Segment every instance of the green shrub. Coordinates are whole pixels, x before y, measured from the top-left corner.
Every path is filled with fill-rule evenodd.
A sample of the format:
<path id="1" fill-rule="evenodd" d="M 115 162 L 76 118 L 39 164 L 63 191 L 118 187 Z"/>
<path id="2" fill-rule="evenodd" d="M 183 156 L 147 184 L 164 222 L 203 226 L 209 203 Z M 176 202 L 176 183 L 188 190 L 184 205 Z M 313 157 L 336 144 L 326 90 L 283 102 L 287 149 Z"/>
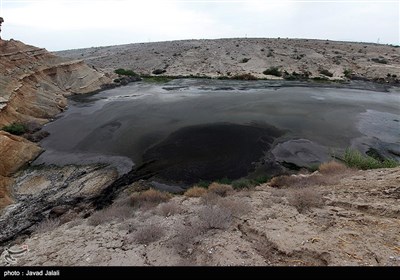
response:
<path id="1" fill-rule="evenodd" d="M 345 77 L 350 78 L 351 78 L 351 77 L 353 73 L 354 72 L 350 69 L 345 69 L 343 72 Z"/>
<path id="2" fill-rule="evenodd" d="M 382 168 L 391 168 L 396 167 L 400 165 L 399 162 L 396 161 L 392 159 L 385 159 L 382 161 L 374 158 L 370 156 L 361 154 L 359 151 L 350 149 L 346 149 L 344 156 L 344 161 L 348 167 L 362 169 L 362 170 Z"/>
<path id="3" fill-rule="evenodd" d="M 13 123 L 13 124 L 5 126 L 1 129 L 9 133 L 16 135 L 20 135 L 24 134 L 27 130 L 24 124 L 17 123 Z"/>
<path id="4" fill-rule="evenodd" d="M 266 183 L 271 179 L 270 176 L 265 175 L 261 175 L 259 176 L 258 176 L 252 180 L 255 185 L 258 185 Z"/>
<path id="5" fill-rule="evenodd" d="M 226 184 L 228 185 L 232 183 L 232 180 L 227 178 L 228 177 L 224 177 L 224 178 L 219 179 L 215 182 L 222 184 Z"/>
<path id="6" fill-rule="evenodd" d="M 273 66 L 269 68 L 264 71 L 263 70 L 263 74 L 267 75 L 271 75 L 275 76 L 280 77 L 282 76 L 282 72 L 280 71 L 278 67 Z"/>
<path id="7" fill-rule="evenodd" d="M 208 186 L 213 182 L 205 180 L 200 180 L 196 185 L 196 186 L 204 188 L 208 188 Z"/>
<path id="8" fill-rule="evenodd" d="M 174 79 L 175 78 L 164 76 L 142 76 L 144 82 L 153 83 L 166 83 Z"/>
<path id="9" fill-rule="evenodd" d="M 119 75 L 132 76 L 139 76 L 138 74 L 131 70 L 127 70 L 120 68 L 118 70 L 117 68 L 114 72 Z"/>
<path id="10" fill-rule="evenodd" d="M 242 179 L 238 179 L 232 182 L 232 184 L 231 184 L 234 189 L 241 189 L 253 187 L 255 186 L 255 184 L 254 182 L 250 180 L 245 178 L 240 178 Z"/>

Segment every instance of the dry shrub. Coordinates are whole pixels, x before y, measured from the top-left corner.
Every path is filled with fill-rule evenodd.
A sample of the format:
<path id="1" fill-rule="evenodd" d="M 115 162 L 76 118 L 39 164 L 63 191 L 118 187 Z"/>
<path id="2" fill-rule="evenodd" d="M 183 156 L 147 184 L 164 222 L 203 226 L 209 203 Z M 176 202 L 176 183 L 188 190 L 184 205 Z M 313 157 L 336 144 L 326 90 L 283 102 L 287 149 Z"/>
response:
<path id="1" fill-rule="evenodd" d="M 168 193 L 153 189 L 150 189 L 140 193 L 135 193 L 131 195 L 131 204 L 132 206 L 140 208 L 145 207 L 154 207 L 160 203 L 168 201 L 171 197 L 172 196 Z"/>
<path id="2" fill-rule="evenodd" d="M 209 192 L 212 192 L 220 196 L 224 197 L 233 192 L 233 190 L 232 186 L 224 184 L 222 184 L 214 182 L 208 188 Z"/>
<path id="3" fill-rule="evenodd" d="M 239 201 L 227 198 L 222 198 L 224 199 L 220 199 L 217 203 L 217 206 L 224 208 L 228 210 L 232 213 L 233 216 L 239 216 L 247 213 L 251 211 L 251 206 L 248 202 L 242 201 L 239 202 Z"/>
<path id="4" fill-rule="evenodd" d="M 138 243 L 147 245 L 160 239 L 165 235 L 165 231 L 164 230 L 160 225 L 154 224 L 150 224 L 144 226 L 136 231 L 133 236 L 133 240 Z"/>
<path id="5" fill-rule="evenodd" d="M 216 205 L 205 205 L 199 212 L 199 217 L 203 224 L 206 229 L 224 229 L 228 228 L 233 218 L 232 211 L 226 208 Z"/>
<path id="6" fill-rule="evenodd" d="M 336 182 L 338 180 L 331 176 L 325 176 L 317 174 L 310 175 L 290 175 L 292 176 L 285 175 L 274 177 L 270 182 L 270 186 L 275 188 L 290 187 L 300 188 L 312 186 L 317 186 L 328 185 Z"/>
<path id="7" fill-rule="evenodd" d="M 202 196 L 200 202 L 206 205 L 215 205 L 221 198 L 220 196 L 213 192 L 207 192 L 206 194 Z"/>
<path id="8" fill-rule="evenodd" d="M 127 205 L 123 205 L 119 206 L 114 205 L 107 208 L 97 211 L 92 214 L 88 220 L 88 224 L 94 226 L 96 226 L 114 220 L 123 220 L 132 216 L 133 213 L 132 208 Z"/>
<path id="9" fill-rule="evenodd" d="M 207 189 L 200 187 L 194 186 L 196 187 L 189 188 L 184 194 L 185 196 L 190 197 L 200 197 L 206 194 L 207 193 Z"/>
<path id="10" fill-rule="evenodd" d="M 182 209 L 181 208 L 177 203 L 173 201 L 169 201 L 161 204 L 158 207 L 158 214 L 159 214 L 166 217 L 177 214 L 181 213 Z"/>
<path id="11" fill-rule="evenodd" d="M 347 171 L 348 170 L 347 166 L 334 160 L 328 162 L 322 163 L 319 167 L 319 172 L 321 172 L 323 174 L 327 174 L 331 175 L 336 174 L 341 174 Z"/>
<path id="12" fill-rule="evenodd" d="M 35 232 L 38 233 L 43 233 L 54 230 L 56 228 L 60 225 L 60 221 L 57 219 L 45 219 L 35 227 Z"/>
<path id="13" fill-rule="evenodd" d="M 173 240 L 172 239 L 172 244 L 176 251 L 180 254 L 185 256 L 189 254 L 190 254 L 190 249 L 192 248 L 196 241 L 196 237 L 201 235 L 202 233 L 203 235 L 203 228 L 200 226 L 195 226 L 183 226 L 178 228 L 177 234 Z"/>
<path id="14" fill-rule="evenodd" d="M 289 204 L 293 206 L 297 209 L 299 213 L 303 213 L 313 207 L 318 208 L 322 207 L 323 205 L 323 198 L 321 193 L 315 189 L 313 188 L 301 188 L 299 189 L 293 189 L 290 193 L 288 199 Z"/>

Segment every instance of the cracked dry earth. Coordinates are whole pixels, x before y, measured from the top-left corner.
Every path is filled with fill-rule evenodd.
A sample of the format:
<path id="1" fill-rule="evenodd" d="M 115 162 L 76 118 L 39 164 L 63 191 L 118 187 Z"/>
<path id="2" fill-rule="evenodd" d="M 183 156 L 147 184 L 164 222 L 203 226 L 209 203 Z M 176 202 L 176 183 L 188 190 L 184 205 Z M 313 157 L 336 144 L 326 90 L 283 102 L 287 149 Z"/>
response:
<path id="1" fill-rule="evenodd" d="M 90 225 L 90 218 L 73 220 L 45 233 L 35 233 L 25 240 L 21 240 L 19 244 L 27 244 L 31 250 L 20 259 L 18 265 L 63 265 L 67 266 L 96 265 L 140 266 L 145 265 L 208 265 L 263 266 L 270 265 L 299 266 L 304 265 L 321 266 L 325 265 L 388 266 L 400 266 L 400 168 L 348 172 L 331 185 L 311 187 L 314 192 L 319 192 L 323 198 L 323 204 L 318 208 L 311 208 L 300 213 L 290 202 L 291 187 L 278 189 L 265 184 L 252 189 L 235 192 L 223 197 L 209 195 L 203 198 L 180 196 L 175 196 L 168 202 L 169 208 L 165 207 L 165 203 L 152 208 L 148 207 L 135 210 L 125 205 L 124 217 L 109 219 L 96 226 Z M 156 227 L 163 232 L 157 240 L 141 244 L 138 233 L 146 227 Z M 206 207 L 213 210 L 229 208 L 232 215 L 219 223 L 211 224 L 212 215 L 204 216 Z M 128 196 L 129 188 L 120 195 Z"/>

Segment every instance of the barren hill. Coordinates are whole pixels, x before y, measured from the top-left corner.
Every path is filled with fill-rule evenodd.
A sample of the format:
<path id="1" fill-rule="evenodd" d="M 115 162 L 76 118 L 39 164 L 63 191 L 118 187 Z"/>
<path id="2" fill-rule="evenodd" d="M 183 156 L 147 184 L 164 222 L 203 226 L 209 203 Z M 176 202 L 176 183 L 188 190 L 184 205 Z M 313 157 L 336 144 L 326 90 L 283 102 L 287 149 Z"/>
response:
<path id="1" fill-rule="evenodd" d="M 83 59 L 89 64 L 112 71 L 118 68 L 130 69 L 142 74 L 150 74 L 157 69 L 165 70 L 164 75 L 177 76 L 181 75 L 185 76 L 230 77 L 243 74 L 251 74 L 259 78 L 268 78 L 273 79 L 307 77 L 340 80 L 348 78 L 373 80 L 398 83 L 400 75 L 400 49 L 395 46 L 374 44 L 300 39 L 273 39 L 243 38 L 241 39 L 189 40 L 133 44 L 72 50 L 57 52 L 58 55 L 74 59 Z M 271 67 L 277 67 L 283 76 L 266 75 L 262 72 Z"/>

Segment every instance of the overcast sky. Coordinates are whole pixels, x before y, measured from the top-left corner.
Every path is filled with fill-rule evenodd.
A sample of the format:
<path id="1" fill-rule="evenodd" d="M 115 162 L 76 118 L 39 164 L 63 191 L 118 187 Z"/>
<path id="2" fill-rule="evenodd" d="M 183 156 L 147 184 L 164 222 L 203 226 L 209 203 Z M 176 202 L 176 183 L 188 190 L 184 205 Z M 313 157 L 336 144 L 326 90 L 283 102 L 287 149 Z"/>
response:
<path id="1" fill-rule="evenodd" d="M 29 0 L 0 0 L 0 14 L 4 19 L 1 35 L 3 39 L 13 38 L 40 47 L 44 47 L 50 50 L 58 50 L 139 42 L 149 42 L 182 39 L 205 39 L 238 37 L 297 38 L 312 38 L 336 40 L 386 43 L 399 45 L 400 29 L 400 0 L 384 1 L 336 1 L 324 0 L 320 1 L 298 0 L 287 1 L 271 0 L 247 1 L 211 0 L 199 0 L 195 1 L 151 0 L 136 1 L 132 0 Z"/>

